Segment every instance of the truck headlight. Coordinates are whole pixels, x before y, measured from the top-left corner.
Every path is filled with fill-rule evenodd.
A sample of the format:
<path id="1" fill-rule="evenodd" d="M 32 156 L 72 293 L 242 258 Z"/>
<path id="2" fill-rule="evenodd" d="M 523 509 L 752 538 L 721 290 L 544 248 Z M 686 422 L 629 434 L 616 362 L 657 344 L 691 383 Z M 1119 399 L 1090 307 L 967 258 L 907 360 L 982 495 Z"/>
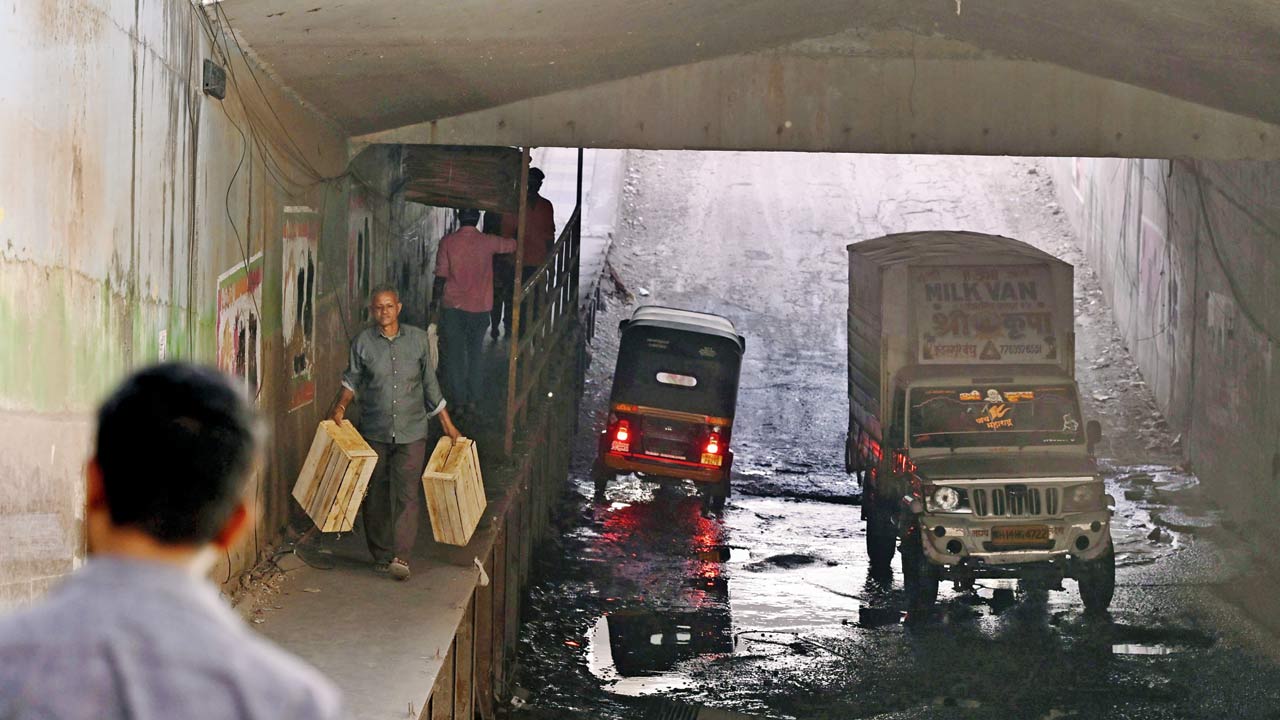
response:
<path id="1" fill-rule="evenodd" d="M 927 495 L 927 511 L 934 512 L 954 513 L 959 512 L 969 512 L 967 494 L 964 490 L 940 485 Z"/>
<path id="2" fill-rule="evenodd" d="M 1071 486 L 1064 490 L 1064 512 L 1077 512 L 1094 511 L 1105 509 L 1104 496 L 1104 485 L 1100 482 L 1093 482 Z"/>

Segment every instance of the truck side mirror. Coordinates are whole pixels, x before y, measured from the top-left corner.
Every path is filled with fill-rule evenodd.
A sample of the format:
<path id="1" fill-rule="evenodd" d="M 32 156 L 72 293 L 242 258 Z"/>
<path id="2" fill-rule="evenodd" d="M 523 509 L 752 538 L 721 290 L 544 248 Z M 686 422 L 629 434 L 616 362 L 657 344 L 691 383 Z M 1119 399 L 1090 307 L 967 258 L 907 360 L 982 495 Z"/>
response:
<path id="1" fill-rule="evenodd" d="M 1088 452 L 1092 454 L 1096 445 L 1101 441 L 1103 435 L 1101 425 L 1098 420 L 1089 420 L 1086 425 L 1086 436 Z"/>

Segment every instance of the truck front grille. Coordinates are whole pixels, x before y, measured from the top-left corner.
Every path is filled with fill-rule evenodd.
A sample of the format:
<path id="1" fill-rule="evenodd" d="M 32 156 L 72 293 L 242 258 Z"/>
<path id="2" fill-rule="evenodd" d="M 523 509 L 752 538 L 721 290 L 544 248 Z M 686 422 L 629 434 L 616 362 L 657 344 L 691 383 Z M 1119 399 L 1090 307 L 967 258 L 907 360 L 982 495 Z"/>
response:
<path id="1" fill-rule="evenodd" d="M 1059 513 L 1060 505 L 1060 492 L 1058 488 L 1045 488 L 1031 487 L 1021 484 L 1012 484 L 999 487 L 971 489 L 971 506 L 976 517 L 1024 517 L 1051 516 Z"/>

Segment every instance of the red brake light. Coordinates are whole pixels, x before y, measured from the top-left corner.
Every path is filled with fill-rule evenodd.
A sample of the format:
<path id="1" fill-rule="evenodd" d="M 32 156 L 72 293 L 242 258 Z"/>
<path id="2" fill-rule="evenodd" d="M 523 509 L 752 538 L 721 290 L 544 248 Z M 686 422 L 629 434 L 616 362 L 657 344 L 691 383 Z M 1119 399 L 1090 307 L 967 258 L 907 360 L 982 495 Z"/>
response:
<path id="1" fill-rule="evenodd" d="M 712 433 L 708 439 L 705 448 L 705 452 L 709 454 L 718 455 L 721 451 L 719 435 Z"/>
<path id="2" fill-rule="evenodd" d="M 623 419 L 617 426 L 615 433 L 615 439 L 620 442 L 627 442 L 629 439 L 629 423 Z"/>
<path id="3" fill-rule="evenodd" d="M 899 451 L 894 454 L 894 469 L 897 474 L 913 474 L 917 472 L 917 466 L 909 458 L 905 453 Z"/>

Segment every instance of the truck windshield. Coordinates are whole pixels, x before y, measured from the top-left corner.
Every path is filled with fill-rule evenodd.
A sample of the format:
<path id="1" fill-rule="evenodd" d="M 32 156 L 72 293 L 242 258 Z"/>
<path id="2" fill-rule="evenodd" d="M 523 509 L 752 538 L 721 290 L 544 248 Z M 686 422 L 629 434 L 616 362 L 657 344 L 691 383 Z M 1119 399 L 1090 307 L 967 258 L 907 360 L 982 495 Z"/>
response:
<path id="1" fill-rule="evenodd" d="M 909 432 L 912 447 L 969 447 L 1057 445 L 1083 443 L 1082 423 L 1074 387 L 1070 385 L 1030 385 L 1023 386 L 1005 385 L 993 387 L 937 387 L 913 388 L 910 392 Z"/>

